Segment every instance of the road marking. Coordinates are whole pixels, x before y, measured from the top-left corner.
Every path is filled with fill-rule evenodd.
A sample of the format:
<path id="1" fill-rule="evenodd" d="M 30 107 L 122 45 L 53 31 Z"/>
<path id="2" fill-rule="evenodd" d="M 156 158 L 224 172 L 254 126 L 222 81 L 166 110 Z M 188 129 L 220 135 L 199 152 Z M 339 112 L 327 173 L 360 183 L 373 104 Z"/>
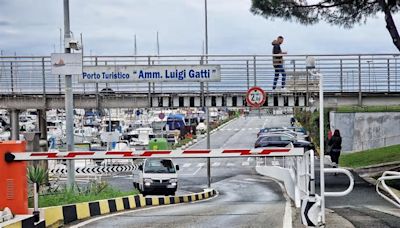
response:
<path id="1" fill-rule="evenodd" d="M 191 173 L 189 173 L 177 174 L 180 176 L 195 176 L 202 168 L 203 167 L 198 167 L 200 168 L 197 168 L 195 172 Z"/>
<path id="2" fill-rule="evenodd" d="M 280 164 L 278 160 L 274 160 L 270 162 L 272 163 L 271 164 L 274 166 L 280 166 Z"/>
<path id="3" fill-rule="evenodd" d="M 233 130 L 238 131 L 240 130 L 236 128 L 236 129 Z"/>
<path id="4" fill-rule="evenodd" d="M 233 163 L 227 163 L 228 168 L 230 166 L 235 166 L 235 164 Z"/>
<path id="5" fill-rule="evenodd" d="M 198 167 L 202 167 L 205 166 L 205 163 L 200 163 L 196 166 Z"/>
<path id="6" fill-rule="evenodd" d="M 243 161 L 245 162 L 242 162 L 242 166 L 249 166 L 250 164 L 251 163 L 247 161 Z"/>
<path id="7" fill-rule="evenodd" d="M 247 181 L 258 182 L 271 183 L 271 182 L 272 181 L 263 179 L 259 179 L 245 178 L 247 179 L 243 179 Z"/>
<path id="8" fill-rule="evenodd" d="M 213 167 L 220 166 L 221 163 L 219 162 L 214 162 L 212 165 Z"/>
<path id="9" fill-rule="evenodd" d="M 229 180 L 229 182 L 231 182 L 243 184 L 254 184 L 254 182 L 247 181 L 241 180 Z"/>
<path id="10" fill-rule="evenodd" d="M 248 128 L 249 131 L 250 129 L 250 131 L 254 129 L 252 128 Z"/>
<path id="11" fill-rule="evenodd" d="M 191 163 L 185 163 L 182 167 L 186 168 L 191 166 Z"/>

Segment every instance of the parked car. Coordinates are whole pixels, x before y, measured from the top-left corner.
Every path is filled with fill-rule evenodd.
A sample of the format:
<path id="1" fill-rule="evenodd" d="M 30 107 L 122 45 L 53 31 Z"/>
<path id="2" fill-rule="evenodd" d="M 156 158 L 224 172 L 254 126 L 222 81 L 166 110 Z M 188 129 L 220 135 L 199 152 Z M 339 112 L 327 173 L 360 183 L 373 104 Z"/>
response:
<path id="1" fill-rule="evenodd" d="M 302 140 L 307 140 L 308 135 L 306 135 L 300 132 L 296 132 L 290 129 L 286 128 L 267 128 L 260 130 L 260 131 L 257 135 L 257 137 L 259 137 L 266 134 L 271 133 L 285 133 L 291 135 L 297 139 Z"/>
<path id="2" fill-rule="evenodd" d="M 306 141 L 302 140 L 298 140 L 292 137 L 290 137 L 284 134 L 265 134 L 267 135 L 260 136 L 255 143 L 255 148 L 264 147 L 285 147 L 292 143 L 294 147 L 303 148 L 307 151 L 308 150 L 315 149 L 313 143 Z"/>

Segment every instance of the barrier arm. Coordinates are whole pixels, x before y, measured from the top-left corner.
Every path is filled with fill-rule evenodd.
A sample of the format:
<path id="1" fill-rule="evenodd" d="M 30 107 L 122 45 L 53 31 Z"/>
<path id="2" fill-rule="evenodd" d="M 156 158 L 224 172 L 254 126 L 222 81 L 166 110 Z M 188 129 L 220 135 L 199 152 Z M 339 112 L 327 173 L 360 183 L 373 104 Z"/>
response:
<path id="1" fill-rule="evenodd" d="M 91 159 L 121 159 L 144 158 L 218 158 L 241 157 L 254 157 L 273 156 L 277 157 L 284 156 L 301 156 L 305 153 L 303 148 L 258 148 L 256 149 L 210 149 L 166 150 L 149 150 L 132 152 L 134 151 L 80 151 L 58 152 L 36 152 L 14 153 L 10 152 L 5 154 L 5 159 L 7 162 L 20 161 L 49 160 L 68 160 Z"/>

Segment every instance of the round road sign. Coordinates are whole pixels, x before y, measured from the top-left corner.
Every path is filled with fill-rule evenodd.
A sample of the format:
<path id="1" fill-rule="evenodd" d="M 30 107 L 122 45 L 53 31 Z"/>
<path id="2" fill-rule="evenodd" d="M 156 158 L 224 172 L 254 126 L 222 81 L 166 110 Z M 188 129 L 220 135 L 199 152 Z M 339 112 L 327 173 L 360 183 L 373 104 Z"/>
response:
<path id="1" fill-rule="evenodd" d="M 252 107 L 258 107 L 262 106 L 265 103 L 267 95 L 266 94 L 264 90 L 259 87 L 255 86 L 254 86 L 247 91 L 246 98 L 247 104 Z"/>
<path id="2" fill-rule="evenodd" d="M 159 113 L 158 117 L 160 118 L 158 119 L 164 119 L 165 115 L 164 113 Z"/>

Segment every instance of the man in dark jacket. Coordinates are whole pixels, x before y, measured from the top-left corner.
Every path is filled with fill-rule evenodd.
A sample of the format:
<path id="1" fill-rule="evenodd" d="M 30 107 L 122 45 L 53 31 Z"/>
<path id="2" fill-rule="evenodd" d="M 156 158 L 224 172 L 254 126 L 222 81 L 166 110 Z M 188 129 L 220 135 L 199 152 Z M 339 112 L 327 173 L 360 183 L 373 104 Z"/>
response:
<path id="1" fill-rule="evenodd" d="M 273 90 L 275 90 L 277 85 L 277 82 L 279 78 L 279 74 L 282 74 L 282 90 L 285 86 L 286 74 L 283 65 L 283 59 L 282 55 L 285 54 L 287 54 L 287 52 L 282 52 L 280 45 L 283 43 L 284 39 L 281 35 L 277 39 L 272 42 L 273 47 L 272 54 L 274 54 L 273 59 L 273 64 L 275 71 L 275 75 L 273 85 Z"/>

